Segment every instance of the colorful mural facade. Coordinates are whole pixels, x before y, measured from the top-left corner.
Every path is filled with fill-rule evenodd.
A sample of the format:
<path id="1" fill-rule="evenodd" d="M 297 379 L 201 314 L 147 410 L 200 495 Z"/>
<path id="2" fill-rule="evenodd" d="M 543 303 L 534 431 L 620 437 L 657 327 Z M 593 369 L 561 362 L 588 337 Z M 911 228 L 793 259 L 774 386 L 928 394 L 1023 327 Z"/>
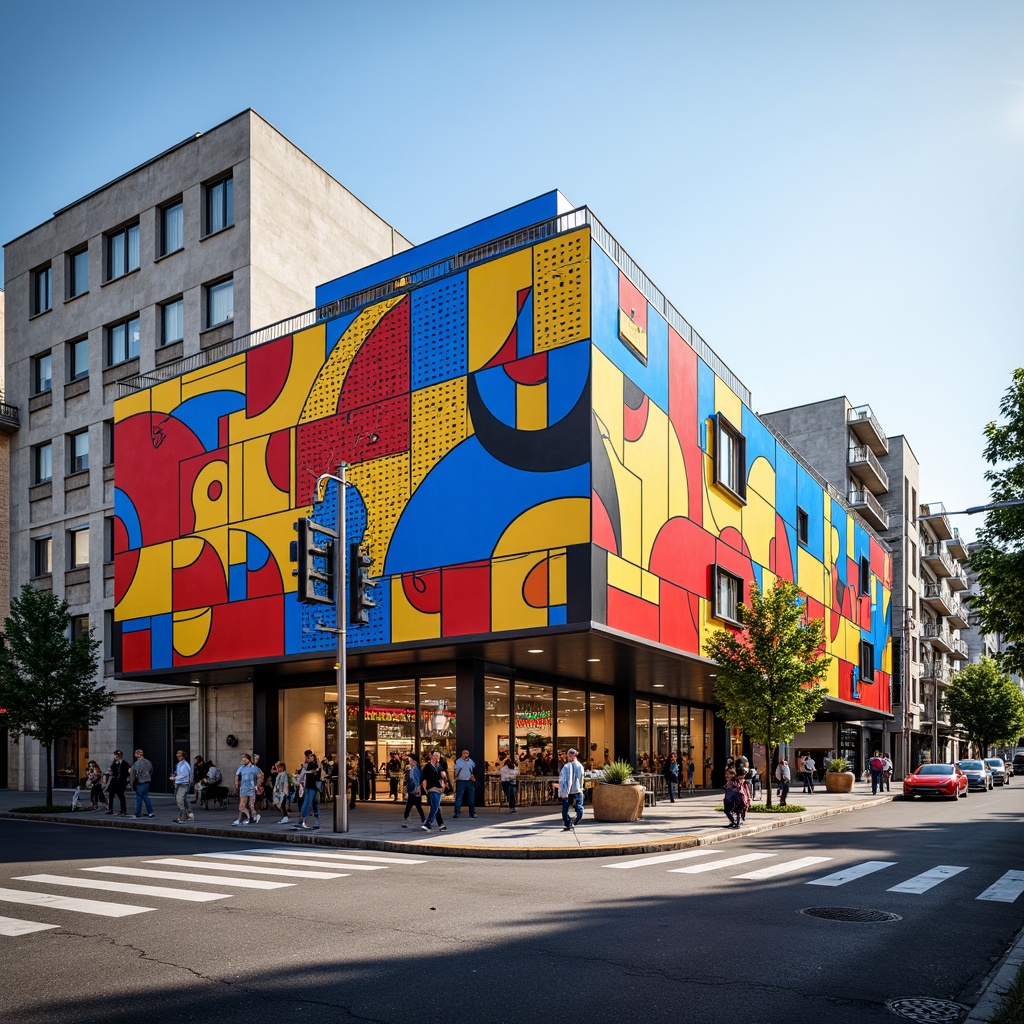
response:
<path id="1" fill-rule="evenodd" d="M 373 648 L 595 623 L 696 655 L 711 627 L 711 565 L 767 585 L 776 575 L 795 580 L 807 595 L 810 614 L 824 616 L 835 668 L 829 686 L 841 698 L 888 710 L 890 558 L 883 548 L 835 502 L 656 313 L 582 228 L 491 259 L 121 399 L 115 405 L 115 617 L 121 632 L 120 673 L 130 675 L 300 657 L 333 650 L 334 637 L 313 628 L 316 620 L 332 626 L 332 608 L 299 604 L 289 554 L 295 519 L 306 514 L 333 526 L 338 489 L 314 506 L 312 490 L 317 476 L 347 462 L 347 541 L 365 543 L 380 581 L 369 625 L 350 629 L 348 646 Z M 713 421 L 721 412 L 741 429 L 746 439 L 746 502 L 736 502 L 713 482 Z M 857 652 L 868 637 L 875 646 L 874 683 L 860 681 Z M 797 507 L 809 513 L 812 528 L 805 544 L 796 539 Z M 860 593 L 862 558 L 870 560 L 870 592 Z"/>

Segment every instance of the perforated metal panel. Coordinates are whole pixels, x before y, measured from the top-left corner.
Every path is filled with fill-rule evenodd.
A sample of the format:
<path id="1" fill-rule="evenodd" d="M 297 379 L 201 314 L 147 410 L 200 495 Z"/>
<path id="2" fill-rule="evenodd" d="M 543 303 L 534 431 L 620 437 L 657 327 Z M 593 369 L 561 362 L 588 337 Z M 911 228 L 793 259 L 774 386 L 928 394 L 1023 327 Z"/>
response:
<path id="1" fill-rule="evenodd" d="M 552 241 L 534 246 L 534 349 L 539 352 L 589 337 L 590 333 L 589 266 L 589 231 L 581 231 L 557 237 Z"/>
<path id="2" fill-rule="evenodd" d="M 467 278 L 465 274 L 422 287 L 413 292 L 411 332 L 412 352 L 412 388 L 417 389 L 467 374 L 468 365 L 467 288 Z"/>
<path id="3" fill-rule="evenodd" d="M 411 489 L 415 490 L 434 466 L 469 434 L 468 416 L 466 404 L 466 377 L 461 377 L 415 391 L 412 396 L 412 446 Z"/>

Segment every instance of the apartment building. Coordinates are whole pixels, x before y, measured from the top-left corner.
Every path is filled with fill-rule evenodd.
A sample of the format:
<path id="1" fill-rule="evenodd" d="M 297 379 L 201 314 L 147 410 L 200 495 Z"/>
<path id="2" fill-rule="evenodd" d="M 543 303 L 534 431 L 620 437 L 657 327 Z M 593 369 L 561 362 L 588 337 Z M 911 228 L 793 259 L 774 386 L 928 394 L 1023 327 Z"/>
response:
<path id="1" fill-rule="evenodd" d="M 244 673 L 201 695 L 196 687 L 114 679 L 113 609 L 118 589 L 113 554 L 117 540 L 113 404 L 122 381 L 189 358 L 198 366 L 220 358 L 225 346 L 259 342 L 255 329 L 314 306 L 314 283 L 408 249 L 409 242 L 254 111 L 249 109 L 206 132 L 198 133 L 55 212 L 51 218 L 5 245 L 5 404 L 0 407 L 0 443 L 10 445 L 10 522 L 0 529 L 0 545 L 9 545 L 9 580 L 2 583 L 2 601 L 26 581 L 64 596 L 71 606 L 73 632 L 92 630 L 103 639 L 103 676 L 117 694 L 117 704 L 93 732 L 67 737 L 57 752 L 57 782 L 74 783 L 89 756 L 105 765 L 113 749 L 143 743 L 158 766 L 179 746 L 198 753 L 224 738 L 213 733 L 226 714 L 252 714 Z M 42 755 L 34 742 L 7 745 L 10 786 L 34 789 L 43 776 Z M 149 443 L 154 461 L 167 434 L 157 419 Z M 215 421 L 237 410 L 229 401 L 213 412 Z"/>
<path id="2" fill-rule="evenodd" d="M 866 522 L 879 531 L 892 550 L 893 718 L 885 744 L 900 775 L 924 760 L 957 757 L 959 744 L 950 731 L 948 714 L 941 709 L 941 694 L 969 653 L 959 631 L 968 625 L 962 596 L 968 585 L 966 573 L 959 561 L 967 556 L 959 532 L 952 528 L 942 503 L 920 503 L 920 465 L 906 436 L 887 436 L 870 405 L 855 406 L 843 396 L 761 415 L 763 419 L 786 438 L 822 475 L 847 495 L 850 504 Z"/>
<path id="3" fill-rule="evenodd" d="M 10 577 L 9 521 L 10 470 L 10 446 L 11 436 L 19 427 L 18 409 L 6 402 L 3 352 L 4 343 L 5 291 L 0 290 L 0 625 L 9 611 Z M 0 720 L 0 788 L 7 787 L 8 767 L 8 745 L 7 730 Z"/>

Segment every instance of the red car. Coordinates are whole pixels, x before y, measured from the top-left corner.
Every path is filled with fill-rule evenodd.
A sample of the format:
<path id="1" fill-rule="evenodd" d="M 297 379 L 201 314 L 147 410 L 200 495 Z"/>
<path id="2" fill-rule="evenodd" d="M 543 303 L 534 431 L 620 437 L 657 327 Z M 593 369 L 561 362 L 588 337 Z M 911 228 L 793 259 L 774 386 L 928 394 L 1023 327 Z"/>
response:
<path id="1" fill-rule="evenodd" d="M 968 792 L 968 778 L 955 764 L 930 764 L 920 765 L 913 773 L 906 776 L 903 781 L 903 794 L 905 799 L 911 799 L 916 795 L 927 795 L 944 796 L 956 799 Z"/>

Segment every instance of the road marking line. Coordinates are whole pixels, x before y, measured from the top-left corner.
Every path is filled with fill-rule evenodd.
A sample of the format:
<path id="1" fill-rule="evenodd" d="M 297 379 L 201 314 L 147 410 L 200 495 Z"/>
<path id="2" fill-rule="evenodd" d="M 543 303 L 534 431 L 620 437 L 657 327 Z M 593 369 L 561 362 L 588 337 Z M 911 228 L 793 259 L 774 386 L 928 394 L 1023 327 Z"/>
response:
<path id="1" fill-rule="evenodd" d="M 674 853 L 656 856 L 620 863 L 603 865 L 607 868 L 622 869 L 629 869 L 644 867 L 686 859 L 721 853 L 723 851 L 704 848 L 697 848 Z"/>
<path id="2" fill-rule="evenodd" d="M 967 870 L 966 867 L 939 865 L 934 868 L 913 877 L 904 882 L 889 888 L 887 892 L 893 892 L 915 894 L 921 894 L 929 890 L 947 879 Z"/>
<path id="3" fill-rule="evenodd" d="M 118 882 L 102 879 L 82 878 L 44 874 L 18 876 L 13 879 L 25 881 L 147 896 L 182 900 L 188 902 L 209 902 L 222 899 L 230 898 L 230 894 L 186 890 L 160 886 L 152 886 Z"/>
<path id="4" fill-rule="evenodd" d="M 281 865 L 294 865 L 333 868 L 339 866 L 322 860 L 308 859 L 297 857 L 289 857 L 285 858 L 272 856 L 250 855 L 228 852 L 195 853 L 194 857 L 210 858 L 259 863 L 269 863 Z M 383 866 L 371 865 L 365 865 L 346 862 L 343 866 L 348 870 L 369 871 L 383 870 Z"/>
<path id="5" fill-rule="evenodd" d="M 833 858 L 818 856 L 807 856 L 793 861 L 771 866 L 731 877 L 741 879 L 762 880 L 788 873 L 819 863 L 831 860 Z"/>
<path id="6" fill-rule="evenodd" d="M 47 924 L 25 921 L 0 916 L 0 936 L 17 936 L 61 927 L 59 925 Z"/>
<path id="7" fill-rule="evenodd" d="M 246 854 L 301 856 L 310 856 L 330 859 L 364 861 L 388 865 L 416 865 L 428 863 L 426 859 L 420 859 L 376 856 L 348 853 L 323 851 L 306 847 L 292 847 L 283 849 L 272 848 L 268 849 L 263 848 L 239 851 Z M 226 857 L 235 855 L 225 851 Z"/>
<path id="8" fill-rule="evenodd" d="M 324 872 L 301 870 L 288 870 L 281 868 L 252 866 L 240 864 L 220 864 L 206 863 L 203 870 L 224 871 L 235 871 L 281 877 L 317 879 L 331 879 L 347 877 L 346 873 L 334 872 Z M 147 861 L 147 863 L 184 867 L 196 869 L 198 866 L 195 860 L 180 858 L 161 858 Z"/>
<path id="9" fill-rule="evenodd" d="M 769 853 L 751 853 L 708 863 L 697 864 L 680 868 L 668 869 L 675 873 L 699 873 L 727 868 L 736 865 L 753 861 L 770 858 L 777 855 Z"/>
<path id="10" fill-rule="evenodd" d="M 266 890 L 290 887 L 294 887 L 295 883 L 243 878 L 217 877 L 205 877 L 199 874 L 110 865 L 86 867 L 81 870 L 122 875 L 134 877 L 155 878 L 209 884 Z"/>
<path id="11" fill-rule="evenodd" d="M 124 917 L 153 911 L 157 908 L 129 906 L 121 904 L 78 898 L 65 897 L 47 893 L 40 893 L 6 889 L 0 889 L 0 902 L 4 902 L 36 906 L 59 910 L 66 910 L 108 917 Z"/>
<path id="12" fill-rule="evenodd" d="M 895 866 L 898 862 L 869 861 L 843 869 L 838 872 L 809 881 L 804 884 L 836 887 L 891 866 Z"/>
<path id="13" fill-rule="evenodd" d="M 979 900 L 1013 903 L 1024 891 L 1024 872 L 1011 870 L 1007 872 L 995 883 L 975 899 Z"/>

